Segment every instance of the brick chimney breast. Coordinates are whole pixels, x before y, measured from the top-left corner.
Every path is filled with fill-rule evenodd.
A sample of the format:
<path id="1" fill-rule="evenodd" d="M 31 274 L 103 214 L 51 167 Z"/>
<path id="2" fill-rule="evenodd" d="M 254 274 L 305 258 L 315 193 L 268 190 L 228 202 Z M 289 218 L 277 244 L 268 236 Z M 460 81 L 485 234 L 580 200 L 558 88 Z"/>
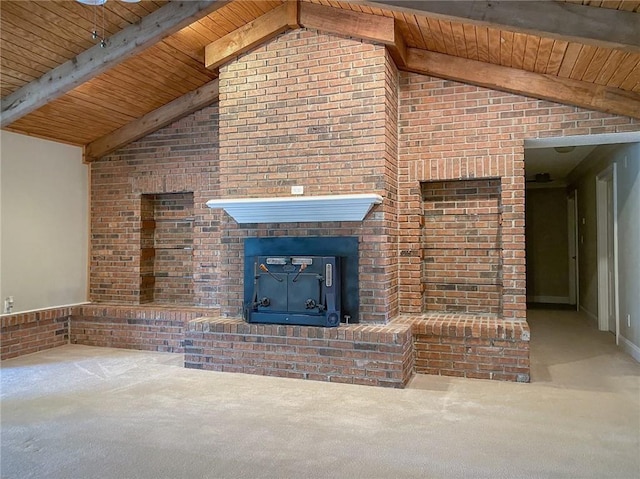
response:
<path id="1" fill-rule="evenodd" d="M 228 64 L 220 69 L 220 137 L 221 159 L 220 177 L 221 195 L 229 197 L 289 196 L 293 185 L 303 185 L 307 195 L 358 193 L 366 192 L 384 195 L 385 105 L 385 47 L 319 33 L 303 29 L 283 34 L 266 44 Z"/>
<path id="2" fill-rule="evenodd" d="M 397 95 L 398 73 L 384 46 L 304 29 L 284 33 L 220 68 L 219 120 L 220 146 L 220 198 L 262 198 L 291 196 L 291 186 L 303 186 L 305 196 L 369 193 L 380 195 L 386 199 L 372 211 L 363 222 L 331 222 L 310 220 L 304 223 L 254 224 L 239 225 L 225 214 L 221 223 L 220 305 L 222 315 L 238 316 L 242 310 L 242 244 L 245 237 L 294 236 L 355 236 L 359 238 L 360 284 L 360 316 L 363 321 L 386 322 L 397 313 L 397 262 L 392 259 L 397 250 L 395 202 L 397 178 Z"/>

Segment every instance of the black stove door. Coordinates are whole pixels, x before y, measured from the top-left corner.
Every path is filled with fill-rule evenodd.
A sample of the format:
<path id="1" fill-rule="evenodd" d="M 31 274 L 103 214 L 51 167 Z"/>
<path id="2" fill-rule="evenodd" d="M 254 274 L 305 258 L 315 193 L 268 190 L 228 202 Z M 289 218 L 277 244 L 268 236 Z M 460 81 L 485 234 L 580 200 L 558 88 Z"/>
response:
<path id="1" fill-rule="evenodd" d="M 318 306 L 321 300 L 320 294 L 321 292 L 320 287 L 321 283 L 318 275 L 314 273 L 310 274 L 301 273 L 299 274 L 288 274 L 288 290 L 287 294 L 288 300 L 288 311 L 307 313 L 318 312 Z"/>
<path id="2" fill-rule="evenodd" d="M 258 310 L 263 311 L 287 311 L 288 307 L 287 300 L 287 289 L 288 285 L 287 278 L 288 274 L 276 273 L 269 274 L 263 273 L 258 275 L 256 287 L 256 298 L 258 305 Z"/>

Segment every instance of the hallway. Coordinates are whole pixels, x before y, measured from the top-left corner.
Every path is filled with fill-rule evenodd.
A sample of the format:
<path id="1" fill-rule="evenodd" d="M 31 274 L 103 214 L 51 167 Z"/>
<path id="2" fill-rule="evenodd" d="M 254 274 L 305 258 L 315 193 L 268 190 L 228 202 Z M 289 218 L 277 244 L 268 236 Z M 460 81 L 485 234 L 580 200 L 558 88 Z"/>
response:
<path id="1" fill-rule="evenodd" d="M 509 478 L 595 478 L 637 479 L 640 468 L 640 365 L 614 347 L 612 337 L 589 326 L 580 314 L 570 311 L 530 311 L 532 338 L 532 382 L 528 384 L 419 375 L 403 390 L 185 369 L 181 364 L 181 355 L 70 345 L 2 362 L 2 478 L 7 479 L 50 478 L 70 479 L 171 478 Z"/>
<path id="2" fill-rule="evenodd" d="M 624 384 L 630 378 L 636 377 L 637 387 L 639 365 L 633 358 L 625 353 L 615 345 L 615 338 L 612 333 L 597 330 L 597 325 L 582 313 L 569 310 L 556 310 L 528 309 L 527 318 L 531 331 L 531 382 L 556 387 L 607 391 Z"/>

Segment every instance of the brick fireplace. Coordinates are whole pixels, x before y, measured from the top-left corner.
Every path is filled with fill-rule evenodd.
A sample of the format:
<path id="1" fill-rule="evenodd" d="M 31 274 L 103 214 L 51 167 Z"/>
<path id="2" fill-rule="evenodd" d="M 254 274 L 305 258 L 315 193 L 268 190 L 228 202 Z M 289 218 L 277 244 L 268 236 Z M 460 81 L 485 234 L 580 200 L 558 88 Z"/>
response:
<path id="1" fill-rule="evenodd" d="M 529 372 L 529 337 L 525 307 L 524 208 L 524 138 L 585 134 L 604 128 L 620 131 L 637 128 L 632 120 L 399 71 L 383 46 L 300 28 L 281 35 L 220 68 L 219 101 L 92 164 L 92 229 L 90 299 L 99 305 L 118 303 L 117 315 L 130 305 L 138 316 L 143 302 L 156 311 L 168 303 L 189 305 L 204 314 L 190 315 L 182 330 L 186 367 L 399 387 L 405 385 L 414 371 L 467 377 L 527 381 Z M 248 239 L 351 237 L 357 242 L 357 313 L 358 323 L 331 328 L 313 326 L 249 324 L 242 320 L 245 297 L 245 246 Z M 292 223 L 238 223 L 220 209 L 209 209 L 205 203 L 211 199 L 290 197 L 292 186 L 304 186 L 304 196 L 370 193 L 383 198 L 362 221 L 308 221 Z M 101 315 L 84 308 L 80 330 L 71 318 L 71 341 L 97 343 L 89 324 Z M 184 247 L 178 252 L 164 253 L 162 242 Z M 174 200 L 184 211 L 162 210 Z"/>
<path id="2" fill-rule="evenodd" d="M 392 260 L 397 251 L 397 226 L 395 206 L 397 186 L 396 166 L 397 162 L 396 131 L 397 71 L 384 47 L 305 30 L 299 30 L 284 35 L 220 68 L 220 178 L 218 198 L 229 198 L 290 196 L 292 186 L 305 186 L 305 196 L 354 193 L 376 193 L 385 198 L 363 222 L 317 222 L 295 223 L 238 225 L 226 215 L 221 218 L 221 257 L 239 258 L 243 255 L 243 238 L 283 236 L 290 237 L 323 236 L 357 237 L 360 241 L 360 321 L 383 323 L 398 315 L 396 262 Z M 220 267 L 220 308 L 223 315 L 238 316 L 241 310 L 243 293 L 241 270 L 233 262 L 221 262 Z"/>

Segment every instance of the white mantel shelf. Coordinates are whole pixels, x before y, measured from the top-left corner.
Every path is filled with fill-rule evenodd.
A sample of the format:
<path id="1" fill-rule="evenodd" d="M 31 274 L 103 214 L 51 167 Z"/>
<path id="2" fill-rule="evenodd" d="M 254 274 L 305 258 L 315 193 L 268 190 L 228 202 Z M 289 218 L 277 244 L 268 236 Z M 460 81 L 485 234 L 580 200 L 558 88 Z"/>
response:
<path id="1" fill-rule="evenodd" d="M 262 198 L 223 199 L 210 200 L 206 203 L 209 208 L 222 208 L 239 223 L 271 223 L 343 221 L 362 221 L 374 205 L 382 203 L 382 196 L 375 194 L 348 194 L 346 195 L 309 196 L 301 196 Z"/>

